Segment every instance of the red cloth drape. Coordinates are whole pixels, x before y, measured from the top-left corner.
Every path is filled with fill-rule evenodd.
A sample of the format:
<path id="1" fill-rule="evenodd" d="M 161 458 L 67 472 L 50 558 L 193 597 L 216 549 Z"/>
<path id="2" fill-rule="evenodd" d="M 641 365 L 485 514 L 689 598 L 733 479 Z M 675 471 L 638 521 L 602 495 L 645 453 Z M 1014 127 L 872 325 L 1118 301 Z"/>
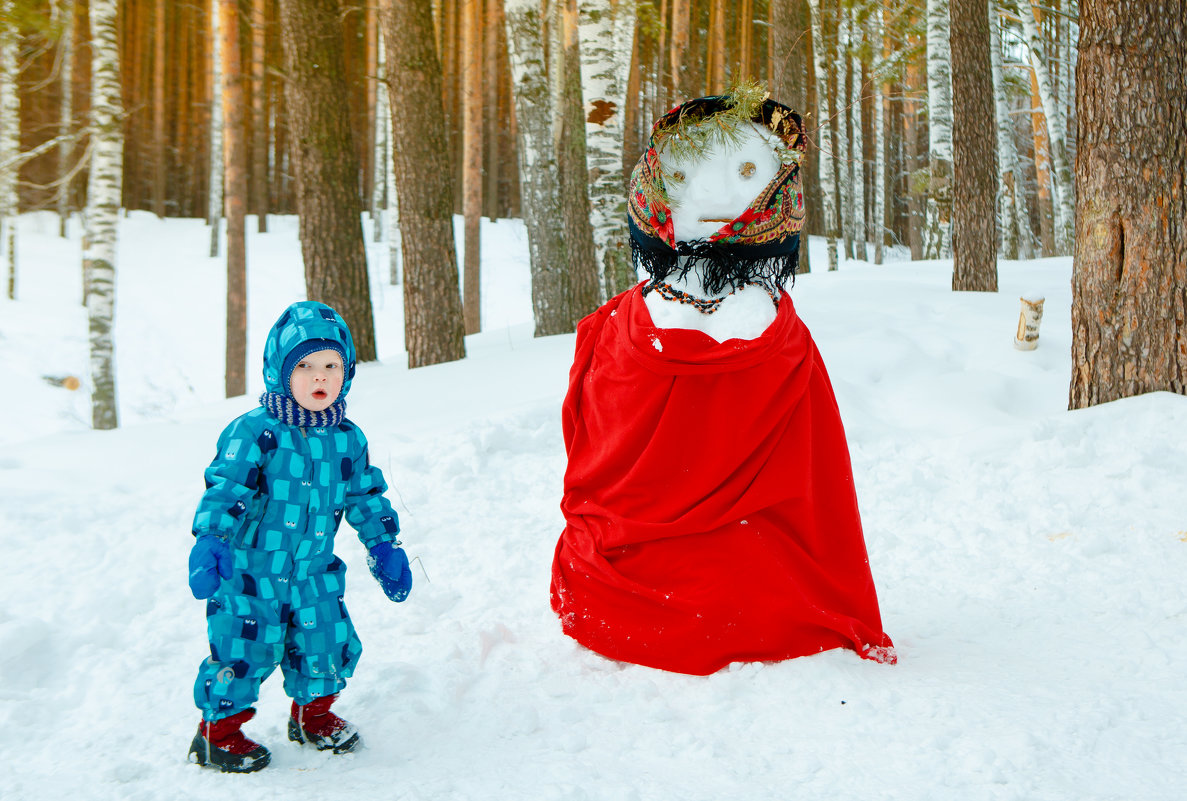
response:
<path id="1" fill-rule="evenodd" d="M 655 328 L 638 286 L 616 297 L 581 322 L 562 420 L 568 459 L 562 506 L 567 525 L 556 546 L 550 598 L 566 633 L 593 650 L 616 659 L 683 673 L 710 674 L 733 661 L 780 660 L 843 646 L 880 661 L 895 661 L 893 646 L 882 625 L 864 542 L 846 441 L 830 381 L 811 336 L 784 294 L 775 321 L 758 339 L 717 342 L 700 331 Z"/>

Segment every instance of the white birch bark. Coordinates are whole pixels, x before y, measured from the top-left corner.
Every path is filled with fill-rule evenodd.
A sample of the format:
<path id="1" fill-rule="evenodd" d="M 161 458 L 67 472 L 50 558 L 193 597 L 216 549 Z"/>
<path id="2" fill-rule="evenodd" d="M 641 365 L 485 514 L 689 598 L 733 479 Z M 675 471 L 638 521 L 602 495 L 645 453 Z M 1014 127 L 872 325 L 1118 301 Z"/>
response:
<path id="1" fill-rule="evenodd" d="M 532 288 L 532 300 L 536 335 L 558 334 L 567 315 L 566 302 L 561 291 L 565 284 L 567 264 L 562 253 L 564 237 L 557 154 L 554 144 L 554 128 L 557 118 L 552 108 L 540 6 L 537 0 L 505 0 L 505 14 L 516 117 L 523 217 L 527 229 Z"/>
<path id="2" fill-rule="evenodd" d="M 207 9 L 210 25 L 211 66 L 210 71 L 210 144 L 208 214 L 207 222 L 211 226 L 210 257 L 218 257 L 220 250 L 220 234 L 223 199 L 224 167 L 223 120 L 221 97 L 223 86 L 221 63 L 221 39 L 219 27 L 219 0 L 208 0 Z"/>
<path id="3" fill-rule="evenodd" d="M 875 265 L 883 264 L 884 257 L 885 199 L 886 194 L 885 127 L 885 115 L 883 105 L 882 80 L 882 63 L 876 58 L 871 73 L 874 102 L 874 113 L 873 126 L 875 139 L 874 194 L 871 213 L 874 260 Z M 875 53 L 881 53 L 883 49 L 883 11 L 882 4 L 878 3 L 869 16 L 869 42 Z"/>
<path id="4" fill-rule="evenodd" d="M 391 132 L 390 101 L 386 77 L 386 57 L 384 37 L 378 36 L 378 79 L 377 83 L 376 112 L 375 196 L 373 207 L 377 209 L 382 208 L 375 221 L 374 241 L 383 240 L 385 227 L 389 261 L 389 283 L 394 286 L 400 284 L 401 250 L 398 203 L 395 184 Z"/>
<path id="5" fill-rule="evenodd" d="M 927 0 L 927 53 L 930 179 L 924 230 L 924 259 L 951 257 L 950 224 L 952 169 L 952 116 L 950 28 L 948 0 Z"/>
<path id="6" fill-rule="evenodd" d="M 72 153 L 72 144 L 69 138 L 73 127 L 73 60 L 74 0 L 62 0 L 53 7 L 61 15 L 60 62 L 59 82 L 61 97 L 59 105 L 59 136 L 62 141 L 58 148 L 58 161 L 57 176 L 60 183 L 57 190 L 57 211 L 59 219 L 59 236 L 67 237 L 70 195 L 69 164 Z"/>
<path id="7" fill-rule="evenodd" d="M 17 189 L 19 172 L 20 101 L 18 92 L 17 31 L 13 22 L 13 0 L 0 0 L 0 40 L 0 165 L 6 165 L 0 169 L 0 261 L 6 277 L 6 293 L 9 299 L 16 299 L 16 236 L 18 205 Z"/>
<path id="8" fill-rule="evenodd" d="M 1017 212 L 1015 175 L 1018 161 L 1009 111 L 1009 106 L 1002 68 L 1000 21 L 995 0 L 988 0 L 989 6 L 991 45 L 991 64 L 994 87 L 997 130 L 999 176 L 998 199 L 998 216 L 999 246 L 1002 257 L 1011 260 L 1019 258 L 1019 236 Z"/>
<path id="9" fill-rule="evenodd" d="M 840 18 L 835 62 L 837 74 L 839 108 L 835 110 L 837 117 L 836 136 L 837 134 L 836 151 L 839 164 L 838 206 L 841 211 L 840 230 L 845 258 L 851 260 L 854 256 L 854 175 L 855 155 L 850 146 L 851 140 L 850 132 L 854 110 L 850 74 L 852 65 L 850 42 L 852 16 L 845 8 L 839 8 Z"/>
<path id="10" fill-rule="evenodd" d="M 375 95 L 373 167 L 372 180 L 372 195 L 370 204 L 374 242 L 382 242 L 384 229 L 383 218 L 384 201 L 387 185 L 387 175 L 390 170 L 388 162 L 390 157 L 388 145 L 390 122 L 385 81 L 384 62 L 385 58 L 383 36 L 377 36 L 377 80 L 372 84 Z"/>
<path id="11" fill-rule="evenodd" d="M 816 65 L 818 112 L 816 133 L 819 156 L 817 160 L 823 207 L 823 216 L 828 256 L 828 271 L 838 270 L 835 192 L 836 188 L 833 176 L 834 147 L 830 133 L 829 120 L 833 111 L 828 104 L 827 75 L 829 61 L 823 42 L 820 0 L 808 0 L 812 30 L 814 58 Z"/>
<path id="12" fill-rule="evenodd" d="M 84 294 L 89 322 L 90 364 L 92 396 L 92 424 L 95 429 L 111 429 L 118 426 L 118 419 L 114 359 L 115 296 L 119 214 L 121 205 L 123 136 L 118 43 L 118 0 L 92 0 L 90 8 L 92 67 L 91 118 L 91 158 L 83 254 Z"/>
<path id="13" fill-rule="evenodd" d="M 858 45 L 859 33 L 857 22 L 852 15 L 856 14 L 856 10 L 852 10 L 850 26 L 852 75 L 852 111 L 851 118 L 852 166 L 851 213 L 853 224 L 854 256 L 857 260 L 867 261 L 867 247 L 865 181 L 864 138 L 862 128 L 864 104 L 863 99 L 861 49 Z"/>
<path id="14" fill-rule="evenodd" d="M 626 192 L 622 169 L 626 96 L 636 19 L 636 0 L 581 0 L 578 5 L 582 84 L 586 124 L 586 159 L 589 177 L 592 228 L 599 269 L 599 284 L 602 301 L 632 286 L 638 279 L 631 264 L 626 215 Z"/>
<path id="15" fill-rule="evenodd" d="M 1030 59 L 1037 81 L 1047 127 L 1050 153 L 1052 164 L 1052 188 L 1054 193 L 1056 250 L 1059 255 L 1071 254 L 1074 243 L 1074 201 L 1072 191 L 1072 175 L 1063 114 L 1055 99 L 1052 85 L 1046 46 L 1041 37 L 1035 17 L 1035 10 L 1031 2 L 1023 2 L 1020 16 L 1023 24 L 1024 34 L 1030 53 Z"/>

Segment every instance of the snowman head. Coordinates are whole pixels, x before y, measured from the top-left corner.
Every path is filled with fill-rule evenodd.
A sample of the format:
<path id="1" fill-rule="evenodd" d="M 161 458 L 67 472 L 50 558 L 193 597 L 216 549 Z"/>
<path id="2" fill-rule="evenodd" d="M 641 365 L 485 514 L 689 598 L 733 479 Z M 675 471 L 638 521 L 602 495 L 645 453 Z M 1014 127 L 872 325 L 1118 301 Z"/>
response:
<path id="1" fill-rule="evenodd" d="M 651 279 L 645 290 L 663 283 L 672 273 L 682 276 L 695 269 L 710 294 L 749 283 L 761 283 L 776 294 L 794 274 L 804 210 L 799 171 L 805 144 L 800 117 L 786 107 L 768 99 L 758 87 L 744 87 L 724 96 L 699 98 L 678 106 L 655 122 L 649 146 L 632 173 L 628 202 L 628 219 L 635 265 L 647 272 Z"/>

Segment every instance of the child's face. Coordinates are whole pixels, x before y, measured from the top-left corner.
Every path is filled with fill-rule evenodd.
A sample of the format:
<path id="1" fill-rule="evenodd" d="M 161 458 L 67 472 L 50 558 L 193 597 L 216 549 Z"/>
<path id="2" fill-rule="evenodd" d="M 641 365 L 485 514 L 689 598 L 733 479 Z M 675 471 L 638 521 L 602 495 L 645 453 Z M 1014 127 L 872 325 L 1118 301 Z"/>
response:
<path id="1" fill-rule="evenodd" d="M 344 382 L 344 374 L 342 360 L 338 353 L 331 349 L 324 349 L 310 354 L 300 361 L 293 370 L 290 379 L 290 390 L 293 397 L 299 405 L 310 411 L 318 412 L 323 411 L 333 404 L 338 397 Z"/>

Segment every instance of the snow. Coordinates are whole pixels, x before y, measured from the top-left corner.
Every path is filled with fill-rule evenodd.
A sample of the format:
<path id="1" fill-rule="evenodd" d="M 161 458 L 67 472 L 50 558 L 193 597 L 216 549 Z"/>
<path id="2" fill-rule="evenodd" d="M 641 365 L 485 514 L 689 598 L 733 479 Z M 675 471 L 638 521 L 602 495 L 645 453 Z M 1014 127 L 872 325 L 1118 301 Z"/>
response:
<path id="1" fill-rule="evenodd" d="M 78 234 L 61 241 L 48 214 L 21 217 L 19 301 L 0 300 L 0 347 L 5 363 L 0 500 L 0 798 L 41 799 L 565 799 L 1181 799 L 1186 763 L 1187 569 L 1187 398 L 1162 392 L 1074 412 L 1065 411 L 1070 368 L 1070 259 L 1001 264 L 999 294 L 951 293 L 951 262 L 842 263 L 840 271 L 799 276 L 792 297 L 826 359 L 847 429 L 873 573 L 900 663 L 880 666 L 842 650 L 776 664 L 741 664 L 704 679 L 609 662 L 566 639 L 547 603 L 551 555 L 563 522 L 558 506 L 565 463 L 559 413 L 574 345 L 573 335 L 533 339 L 525 237 L 518 222 L 483 223 L 484 333 L 467 338 L 466 360 L 409 371 L 403 350 L 401 289 L 387 286 L 384 245 L 370 244 L 380 360 L 359 369 L 349 403 L 391 485 L 418 581 L 408 602 L 392 605 L 367 573 L 363 550 L 344 530 L 337 550 L 351 569 L 347 601 L 365 648 L 359 669 L 336 708 L 361 729 L 368 748 L 341 758 L 298 748 L 284 736 L 288 702 L 273 675 L 247 732 L 273 749 L 273 766 L 252 776 L 226 776 L 188 764 L 184 756 L 198 720 L 190 689 L 205 648 L 203 606 L 185 587 L 190 522 L 217 435 L 226 422 L 255 403 L 263 336 L 281 308 L 303 294 L 295 220 L 274 217 L 267 235 L 249 232 L 249 395 L 222 400 L 224 268 L 206 255 L 208 232 L 201 222 L 132 214 L 121 221 L 117 342 L 122 429 L 90 432 Z M 1023 292 L 1046 296 L 1039 348 L 1020 352 L 1012 344 Z M 41 378 L 66 374 L 85 379 L 74 393 Z"/>

